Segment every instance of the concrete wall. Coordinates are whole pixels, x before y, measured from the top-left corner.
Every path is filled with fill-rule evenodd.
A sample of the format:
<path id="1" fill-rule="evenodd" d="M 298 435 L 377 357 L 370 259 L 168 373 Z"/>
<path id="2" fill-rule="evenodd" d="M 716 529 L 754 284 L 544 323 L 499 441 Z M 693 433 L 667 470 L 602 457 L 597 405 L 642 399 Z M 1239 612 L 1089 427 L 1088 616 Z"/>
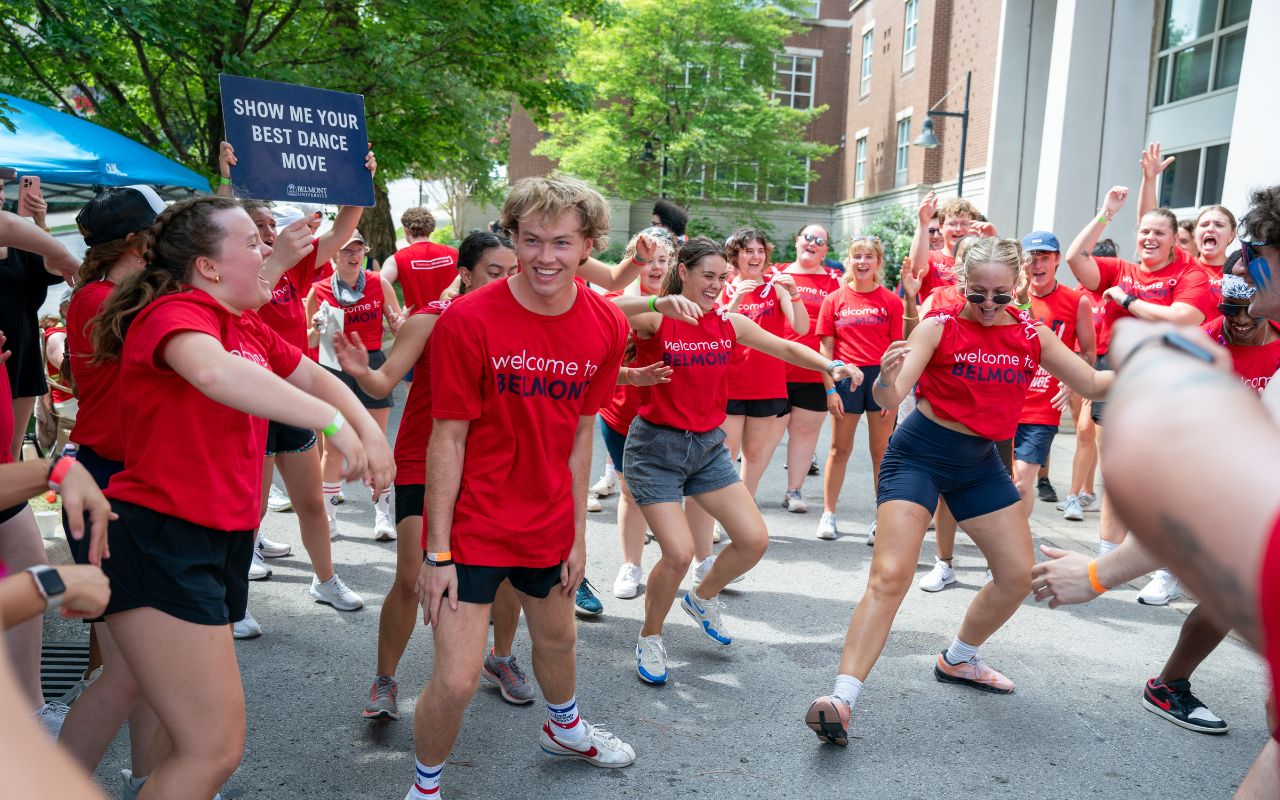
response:
<path id="1" fill-rule="evenodd" d="M 1280 184 L 1280 159 L 1276 150 L 1276 131 L 1280 116 L 1275 103 L 1276 89 L 1272 83 L 1280 73 L 1280 49 L 1276 45 L 1280 32 L 1280 4 L 1271 0 L 1267 2 L 1255 2 L 1252 7 L 1242 64 L 1240 84 L 1237 88 L 1237 99 L 1232 116 L 1232 139 L 1228 155 L 1222 203 L 1241 216 L 1247 209 L 1249 189 Z"/>

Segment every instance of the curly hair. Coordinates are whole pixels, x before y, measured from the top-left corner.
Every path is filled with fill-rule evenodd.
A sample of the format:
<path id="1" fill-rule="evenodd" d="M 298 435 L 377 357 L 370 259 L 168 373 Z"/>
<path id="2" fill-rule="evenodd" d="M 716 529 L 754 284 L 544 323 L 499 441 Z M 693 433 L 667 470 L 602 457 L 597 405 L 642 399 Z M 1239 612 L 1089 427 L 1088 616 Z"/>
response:
<path id="1" fill-rule="evenodd" d="M 765 263 L 771 261 L 774 246 L 765 231 L 757 228 L 742 227 L 735 230 L 726 240 L 724 248 L 725 256 L 729 263 L 736 267 L 738 258 L 743 249 L 752 242 L 758 242 L 765 250 Z"/>
<path id="2" fill-rule="evenodd" d="M 1249 208 L 1240 221 L 1240 227 L 1248 236 L 1251 241 L 1272 242 L 1280 241 L 1280 185 L 1255 190 L 1250 193 Z"/>
<path id="3" fill-rule="evenodd" d="M 414 207 L 406 210 L 402 215 L 400 220 L 406 235 L 416 238 L 422 238 L 430 236 L 436 228 L 436 221 L 433 214 L 425 207 Z"/>
<path id="4" fill-rule="evenodd" d="M 609 206 L 601 194 L 581 179 L 556 173 L 546 176 L 534 176 L 523 178 L 512 187 L 500 212 L 500 225 L 512 236 L 518 229 L 518 222 L 522 217 L 533 216 L 545 221 L 554 220 L 567 211 L 576 211 L 580 221 L 579 231 L 583 237 L 592 240 L 594 249 L 601 252 L 607 245 L 607 236 L 610 226 Z"/>

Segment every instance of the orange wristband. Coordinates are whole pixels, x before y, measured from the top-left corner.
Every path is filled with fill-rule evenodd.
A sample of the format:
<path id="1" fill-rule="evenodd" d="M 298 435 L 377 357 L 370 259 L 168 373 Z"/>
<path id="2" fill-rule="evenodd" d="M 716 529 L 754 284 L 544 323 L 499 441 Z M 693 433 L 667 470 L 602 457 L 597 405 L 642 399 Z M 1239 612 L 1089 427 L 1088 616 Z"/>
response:
<path id="1" fill-rule="evenodd" d="M 1094 559 L 1088 563 L 1088 575 L 1091 586 L 1097 594 L 1104 594 L 1108 589 L 1100 581 L 1097 574 L 1097 565 L 1098 559 Z"/>
<path id="2" fill-rule="evenodd" d="M 449 561 L 452 557 L 450 549 L 442 552 L 427 552 L 426 555 L 429 560 L 434 561 Z"/>

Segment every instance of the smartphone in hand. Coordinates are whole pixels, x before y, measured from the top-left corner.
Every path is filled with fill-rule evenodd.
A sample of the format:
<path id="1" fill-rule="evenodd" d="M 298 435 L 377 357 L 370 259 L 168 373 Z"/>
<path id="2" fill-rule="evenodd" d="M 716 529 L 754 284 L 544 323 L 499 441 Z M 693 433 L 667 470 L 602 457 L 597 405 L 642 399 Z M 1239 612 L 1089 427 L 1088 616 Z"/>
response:
<path id="1" fill-rule="evenodd" d="M 40 196 L 40 177 L 28 175 L 21 178 L 17 204 L 17 215 L 25 217 L 33 217 L 34 214 L 29 207 L 27 200 L 28 196 Z"/>

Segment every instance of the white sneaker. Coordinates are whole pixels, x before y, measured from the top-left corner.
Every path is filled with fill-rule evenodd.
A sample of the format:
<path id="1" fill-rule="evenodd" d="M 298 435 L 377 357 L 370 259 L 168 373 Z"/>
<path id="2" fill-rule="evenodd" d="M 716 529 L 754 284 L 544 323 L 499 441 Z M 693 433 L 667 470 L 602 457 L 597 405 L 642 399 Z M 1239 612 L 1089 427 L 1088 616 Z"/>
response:
<path id="1" fill-rule="evenodd" d="M 619 768 L 629 766 L 635 762 L 634 749 L 600 726 L 588 724 L 584 722 L 588 733 L 579 741 L 571 743 L 557 737 L 549 722 L 545 723 L 542 729 L 540 740 L 541 749 L 549 755 L 581 758 L 596 766 L 607 768 Z"/>
<path id="2" fill-rule="evenodd" d="M 1064 505 L 1063 512 L 1064 519 L 1072 521 L 1082 521 L 1084 518 L 1084 511 L 1078 496 L 1074 495 L 1070 495 L 1067 499 Z"/>
<path id="3" fill-rule="evenodd" d="M 602 512 L 602 505 L 596 495 L 592 493 L 589 493 L 586 500 L 586 511 L 592 513 Z"/>
<path id="4" fill-rule="evenodd" d="M 787 490 L 782 505 L 787 511 L 793 513 L 807 513 L 807 505 L 802 496 L 800 490 Z"/>
<path id="5" fill-rule="evenodd" d="M 338 539 L 339 534 L 338 524 L 335 516 L 329 515 L 327 518 L 329 529 L 330 541 Z"/>
<path id="6" fill-rule="evenodd" d="M 261 626 L 246 608 L 245 617 L 241 620 L 233 623 L 233 638 L 239 640 L 256 638 L 262 635 L 263 631 Z"/>
<path id="7" fill-rule="evenodd" d="M 820 519 L 817 529 L 816 535 L 818 539 L 825 540 L 835 540 L 838 535 L 838 527 L 836 518 L 834 513 L 824 511 Z"/>
<path id="8" fill-rule="evenodd" d="M 666 664 L 667 653 L 661 635 L 655 635 L 647 637 L 639 636 L 636 648 L 637 672 L 640 679 L 647 683 L 657 685 L 665 684 L 668 678 L 668 672 Z"/>
<path id="9" fill-rule="evenodd" d="M 719 521 L 716 521 L 713 529 L 712 542 L 716 544 L 721 543 L 727 535 L 722 525 Z"/>
<path id="10" fill-rule="evenodd" d="M 1178 579 L 1166 569 L 1160 569 L 1155 572 L 1152 579 L 1142 590 L 1137 599 L 1141 604 L 1154 606 L 1163 606 L 1180 597 L 1180 587 Z"/>
<path id="11" fill-rule="evenodd" d="M 918 583 L 920 589 L 927 592 L 937 592 L 952 584 L 956 583 L 957 579 L 953 567 L 944 561 L 936 559 L 933 569 L 921 578 Z"/>
<path id="12" fill-rule="evenodd" d="M 261 548 L 255 547 L 248 574 L 248 579 L 252 581 L 269 579 L 273 573 L 272 568 L 266 564 L 262 554 Z"/>
<path id="13" fill-rule="evenodd" d="M 680 604 L 682 609 L 698 624 L 704 634 L 718 644 L 724 646 L 732 645 L 732 637 L 725 625 L 721 616 L 724 606 L 718 596 L 708 599 L 697 597 L 696 591 L 692 590 L 684 594 Z"/>
<path id="14" fill-rule="evenodd" d="M 139 793 L 147 778 L 135 780 L 130 770 L 122 768 L 121 772 L 122 786 L 120 796 L 122 800 L 136 800 Z M 214 796 L 213 800 L 222 800 L 222 795 L 219 793 Z"/>
<path id="15" fill-rule="evenodd" d="M 1099 497 L 1095 494 L 1083 493 L 1079 495 L 1080 504 L 1085 512 L 1097 513 L 1101 511 L 1101 502 Z"/>
<path id="16" fill-rule="evenodd" d="M 270 487 L 268 501 L 268 509 L 274 512 L 286 512 L 292 510 L 292 502 L 287 493 L 272 483 Z"/>
<path id="17" fill-rule="evenodd" d="M 984 586 L 989 583 L 993 580 L 993 576 L 991 570 L 988 568 L 985 572 L 984 577 L 982 581 L 982 585 Z"/>
<path id="18" fill-rule="evenodd" d="M 34 716 L 37 720 L 46 730 L 56 742 L 66 716 L 69 711 L 69 706 L 59 701 L 48 701 L 34 712 Z"/>
<path id="19" fill-rule="evenodd" d="M 374 537 L 376 541 L 383 542 L 396 541 L 396 530 L 390 514 L 390 494 L 375 503 L 375 516 Z"/>
<path id="20" fill-rule="evenodd" d="M 643 569 L 639 564 L 625 563 L 621 566 L 613 587 L 614 596 L 621 599 L 631 599 L 638 595 L 639 586 L 643 578 Z"/>
<path id="21" fill-rule="evenodd" d="M 285 557 L 291 554 L 291 546 L 286 543 L 276 542 L 268 539 L 260 535 L 258 540 L 257 547 L 263 558 L 278 558 Z"/>
<path id="22" fill-rule="evenodd" d="M 874 546 L 876 537 L 877 525 L 878 519 L 873 519 L 869 526 L 868 531 L 866 544 L 869 546 Z"/>
<path id="23" fill-rule="evenodd" d="M 590 492 L 594 494 L 598 497 L 605 497 L 613 495 L 617 491 L 618 485 L 615 471 L 610 470 L 606 470 L 605 474 L 600 477 L 595 484 L 590 487 Z"/>
<path id="24" fill-rule="evenodd" d="M 695 563 L 693 571 L 694 585 L 699 585 L 703 581 L 715 562 L 716 556 L 712 555 L 702 561 Z M 728 582 L 732 584 L 740 583 L 745 577 L 745 575 L 739 575 Z"/>
<path id="25" fill-rule="evenodd" d="M 335 574 L 328 581 L 320 582 L 317 577 L 313 576 L 310 589 L 310 595 L 318 602 L 330 605 L 339 611 L 353 611 L 362 608 L 364 604 L 362 598 L 347 587 L 343 581 Z"/>
<path id="26" fill-rule="evenodd" d="M 1058 502 L 1055 506 L 1056 510 L 1061 511 L 1065 510 L 1068 502 L 1072 499 L 1078 496 L 1072 494 L 1067 496 Z"/>

